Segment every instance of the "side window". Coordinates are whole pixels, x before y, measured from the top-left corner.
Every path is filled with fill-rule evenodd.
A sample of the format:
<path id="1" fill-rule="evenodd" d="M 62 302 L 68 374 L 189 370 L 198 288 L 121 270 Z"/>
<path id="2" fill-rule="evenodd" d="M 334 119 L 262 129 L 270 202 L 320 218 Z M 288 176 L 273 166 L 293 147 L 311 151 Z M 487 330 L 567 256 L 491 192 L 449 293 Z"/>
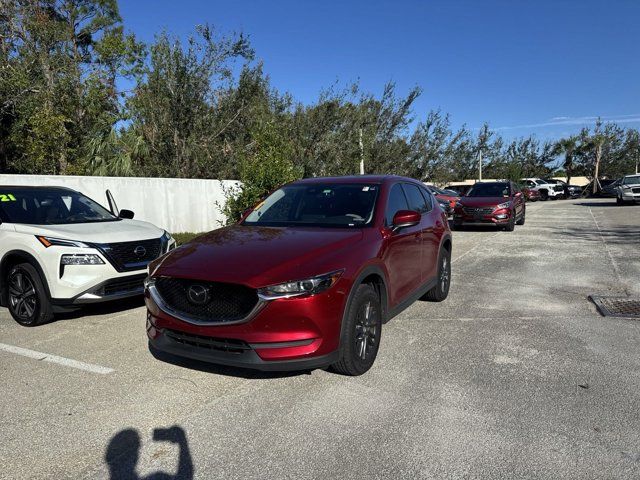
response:
<path id="1" fill-rule="evenodd" d="M 424 189 L 420 189 L 420 190 L 424 197 L 426 202 L 427 210 L 428 211 L 429 211 L 433 208 L 434 202 L 435 193 L 431 192 L 429 189 L 425 188 Z"/>
<path id="2" fill-rule="evenodd" d="M 396 213 L 400 210 L 405 210 L 409 209 L 405 195 L 400 184 L 396 184 L 391 187 L 388 199 L 385 215 L 386 225 L 392 225 L 393 218 Z"/>
<path id="3" fill-rule="evenodd" d="M 419 187 L 415 185 L 405 183 L 403 185 L 409 204 L 410 209 L 420 212 L 421 214 L 428 211 L 428 207 L 425 199 L 421 192 Z"/>

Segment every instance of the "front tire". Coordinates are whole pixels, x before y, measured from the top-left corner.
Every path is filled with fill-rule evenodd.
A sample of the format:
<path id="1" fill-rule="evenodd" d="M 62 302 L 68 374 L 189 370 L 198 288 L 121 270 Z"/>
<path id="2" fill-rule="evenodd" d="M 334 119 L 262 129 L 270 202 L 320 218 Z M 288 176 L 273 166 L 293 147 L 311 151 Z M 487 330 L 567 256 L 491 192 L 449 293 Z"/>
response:
<path id="1" fill-rule="evenodd" d="M 30 263 L 22 263 L 11 268 L 6 279 L 6 283 L 8 290 L 8 308 L 11 315 L 15 321 L 24 326 L 35 326 L 53 320 L 53 311 L 45 288 L 41 278 L 36 269 Z"/>
<path id="2" fill-rule="evenodd" d="M 510 232 L 514 231 L 516 222 L 515 217 L 515 212 L 516 211 L 512 212 L 510 219 L 508 223 L 504 228 L 505 231 L 509 231 Z"/>
<path id="3" fill-rule="evenodd" d="M 376 291 L 371 285 L 362 284 L 357 287 L 356 292 L 349 304 L 339 350 L 339 360 L 332 365 L 332 369 L 338 373 L 351 376 L 358 376 L 369 370 L 374 362 L 379 348 L 382 324 L 382 311 L 380 299 Z"/>
<path id="4" fill-rule="evenodd" d="M 545 201 L 549 199 L 549 196 L 547 191 L 545 190 L 541 190 L 540 193 L 540 197 L 541 201 Z"/>
<path id="5" fill-rule="evenodd" d="M 521 218 L 515 223 L 520 226 L 525 224 L 525 222 L 526 210 L 523 210 Z"/>
<path id="6" fill-rule="evenodd" d="M 447 298 L 449 292 L 451 277 L 451 252 L 445 248 L 442 248 L 439 256 L 438 265 L 438 284 L 422 296 L 421 300 L 436 302 L 441 302 Z"/>

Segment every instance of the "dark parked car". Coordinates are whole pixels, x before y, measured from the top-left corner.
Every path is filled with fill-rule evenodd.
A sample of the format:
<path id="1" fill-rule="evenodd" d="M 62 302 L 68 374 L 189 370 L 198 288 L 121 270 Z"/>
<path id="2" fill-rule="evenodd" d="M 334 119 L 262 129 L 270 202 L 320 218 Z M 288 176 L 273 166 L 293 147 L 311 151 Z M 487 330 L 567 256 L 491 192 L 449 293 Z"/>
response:
<path id="1" fill-rule="evenodd" d="M 449 186 L 445 186 L 443 190 L 447 190 L 455 192 L 460 196 L 461 196 L 467 193 L 472 187 L 472 185 L 447 185 Z"/>
<path id="2" fill-rule="evenodd" d="M 501 227 L 508 231 L 513 231 L 516 224 L 521 225 L 525 223 L 526 208 L 524 195 L 513 182 L 507 181 L 500 182 L 484 182 L 476 183 L 466 196 L 462 197 L 456 206 L 454 213 L 453 226 L 458 229 L 470 224 L 486 224 Z"/>
<path id="3" fill-rule="evenodd" d="M 147 332 L 151 349 L 210 362 L 266 370 L 296 370 L 331 366 L 340 373 L 359 376 L 370 368 L 378 352 L 382 324 L 419 299 L 442 301 L 447 297 L 451 278 L 451 237 L 446 216 L 422 183 L 408 178 L 393 176 L 359 176 L 351 177 L 306 179 L 283 186 L 260 203 L 237 224 L 208 233 L 164 256 L 150 266 L 150 275 L 146 282 Z"/>
<path id="4" fill-rule="evenodd" d="M 613 180 L 611 179 L 604 179 L 600 180 L 601 189 L 600 194 L 606 197 L 618 197 L 618 188 L 621 184 L 622 178 Z"/>

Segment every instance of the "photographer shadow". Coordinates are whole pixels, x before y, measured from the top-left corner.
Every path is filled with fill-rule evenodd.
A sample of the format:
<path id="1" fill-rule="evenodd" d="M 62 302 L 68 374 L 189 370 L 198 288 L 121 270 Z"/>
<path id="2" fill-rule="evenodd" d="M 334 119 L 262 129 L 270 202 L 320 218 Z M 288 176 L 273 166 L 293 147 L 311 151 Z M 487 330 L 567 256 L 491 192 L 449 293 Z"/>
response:
<path id="1" fill-rule="evenodd" d="M 179 446 L 178 468 L 175 475 L 160 471 L 144 476 L 139 476 L 135 469 L 139 459 L 141 444 L 141 438 L 139 432 L 133 429 L 126 429 L 119 432 L 112 437 L 106 450 L 105 459 L 108 466 L 111 480 L 192 480 L 194 475 L 194 467 L 185 432 L 180 426 L 174 426 L 168 429 L 160 428 L 154 430 L 153 440 L 173 443 Z"/>

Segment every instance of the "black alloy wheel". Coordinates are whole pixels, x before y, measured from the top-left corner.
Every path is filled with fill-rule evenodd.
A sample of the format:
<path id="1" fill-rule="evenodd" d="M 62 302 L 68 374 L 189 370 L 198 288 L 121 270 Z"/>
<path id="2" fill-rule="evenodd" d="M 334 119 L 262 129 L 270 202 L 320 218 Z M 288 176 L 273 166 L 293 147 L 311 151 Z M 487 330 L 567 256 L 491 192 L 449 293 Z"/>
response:
<path id="1" fill-rule="evenodd" d="M 344 320 L 343 333 L 339 350 L 339 360 L 331 366 L 337 372 L 346 375 L 355 376 L 363 374 L 370 369 L 376 358 L 380 343 L 382 323 L 382 310 L 379 296 L 373 286 L 366 284 L 360 284 L 357 289 L 348 307 L 348 311 Z"/>
<path id="2" fill-rule="evenodd" d="M 451 280 L 451 254 L 449 250 L 445 248 L 442 248 L 439 257 L 438 263 L 437 284 L 430 290 L 421 297 L 421 300 L 436 302 L 440 302 L 446 299 L 449 292 Z"/>
<path id="3" fill-rule="evenodd" d="M 38 273 L 32 265 L 25 263 L 14 266 L 9 272 L 7 277 L 8 303 L 9 312 L 18 323 L 24 326 L 33 326 L 50 321 L 53 317 L 53 312 L 43 285 Z"/>

